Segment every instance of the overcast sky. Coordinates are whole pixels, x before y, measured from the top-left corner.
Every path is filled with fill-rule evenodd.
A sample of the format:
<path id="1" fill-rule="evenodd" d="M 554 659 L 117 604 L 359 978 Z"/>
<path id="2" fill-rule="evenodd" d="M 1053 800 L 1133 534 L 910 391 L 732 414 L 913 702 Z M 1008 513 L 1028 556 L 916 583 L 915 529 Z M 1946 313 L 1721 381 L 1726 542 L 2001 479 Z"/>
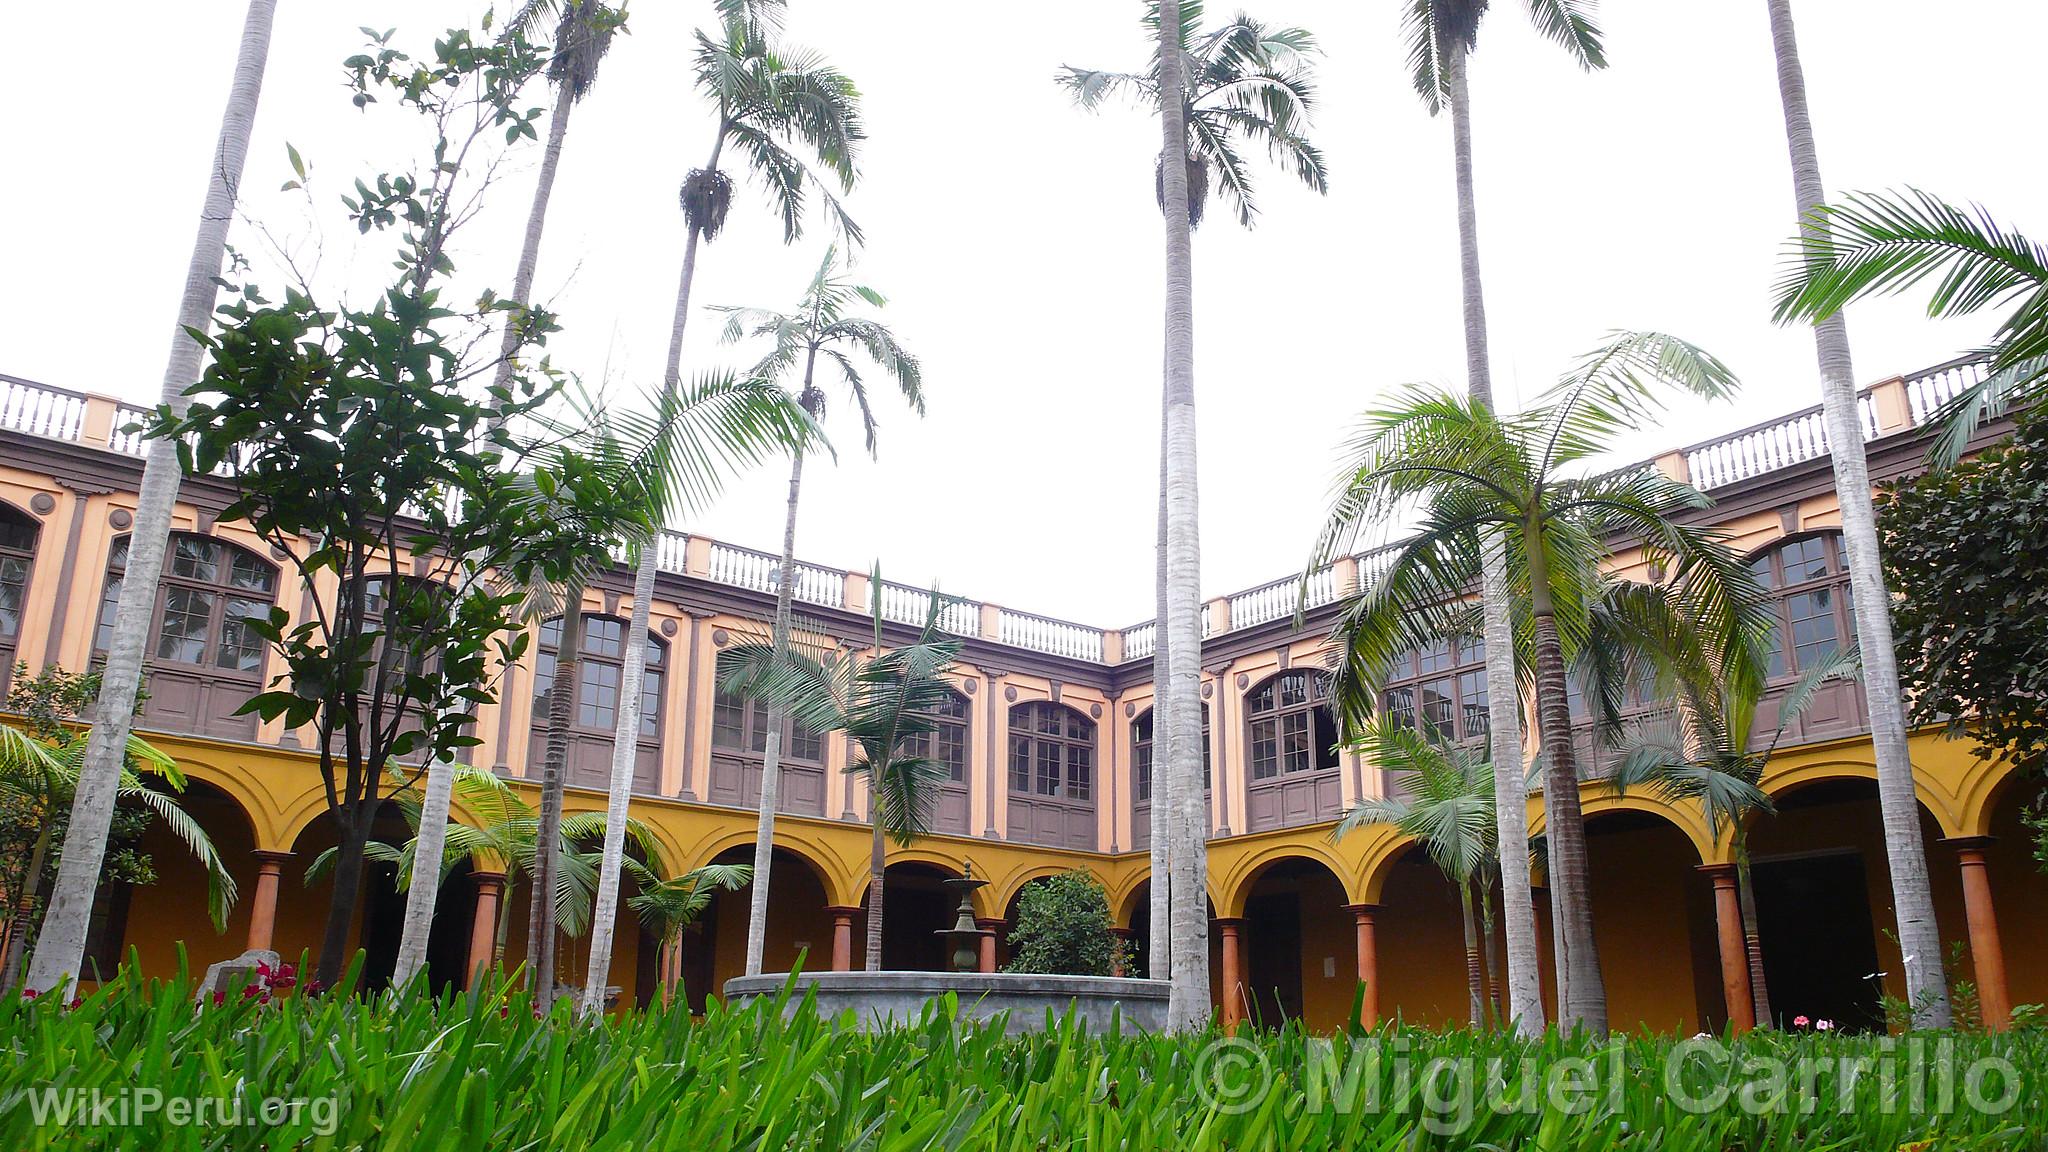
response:
<path id="1" fill-rule="evenodd" d="M 862 456 L 856 427 L 835 412 L 841 458 L 808 470 L 797 547 L 802 558 L 861 570 L 878 557 L 890 578 L 1103 626 L 1150 616 L 1160 341 L 1161 230 L 1151 194 L 1157 125 L 1132 106 L 1080 113 L 1051 82 L 1061 63 L 1134 70 L 1147 54 L 1138 0 L 1049 0 L 1026 6 L 935 0 L 793 0 L 788 38 L 826 53 L 861 86 L 870 136 L 852 206 L 869 239 L 857 273 L 891 297 L 884 318 L 924 362 L 931 412 L 922 422 L 885 400 L 879 461 Z M 1585 76 L 1531 30 L 1520 4 L 1500 0 L 1483 28 L 1473 71 L 1480 230 L 1497 390 L 1504 405 L 1528 399 L 1611 328 L 1663 328 L 1728 360 L 1747 384 L 1739 404 L 1678 411 L 1628 454 L 1695 442 L 1817 401 L 1811 335 L 1770 325 L 1767 293 L 1794 215 L 1764 0 L 1609 0 L 1601 9 L 1613 67 Z M 1329 158 L 1331 194 L 1316 198 L 1258 167 L 1265 219 L 1249 233 L 1215 210 L 1195 242 L 1204 592 L 1221 595 L 1297 569 L 1319 521 L 1337 439 L 1380 389 L 1416 379 L 1463 385 L 1448 121 L 1428 118 L 1408 86 L 1394 1 L 1248 0 L 1255 16 L 1311 28 L 1324 47 L 1316 138 Z M 24 5 L 8 19 L 17 52 L 0 78 L 12 175 L 0 185 L 0 372 L 137 399 L 154 397 L 244 9 L 232 0 L 125 3 Z M 1800 35 L 1825 174 L 1833 190 L 1918 186 L 1985 203 L 2011 223 L 2046 231 L 2038 45 L 2048 40 L 2048 4 L 2007 1 L 1799 0 Z M 711 19 L 704 0 L 640 0 L 591 97 L 577 108 L 552 207 L 536 290 L 566 323 L 554 357 L 592 381 L 658 383 L 682 242 L 677 183 L 708 154 L 711 122 L 686 85 L 690 30 Z M 432 34 L 481 13 L 478 0 L 281 0 L 248 176 L 245 211 L 304 252 L 320 237 L 323 281 L 373 283 L 387 254 L 335 226 L 333 197 L 361 172 L 397 166 L 399 118 L 351 109 L 337 67 L 370 24 L 423 51 Z M 785 249 L 756 189 L 742 188 L 727 232 L 701 255 L 686 369 L 740 362 L 702 306 L 793 303 L 827 243 L 821 232 Z M 1867 382 L 1933 364 L 1984 338 L 1985 321 L 1932 325 L 1912 305 L 1879 303 L 1850 314 L 1858 377 Z M 464 277 L 508 286 L 538 158 L 526 150 L 460 246 Z M 783 468 L 749 477 L 690 528 L 768 549 L 780 538 Z M 324 217 L 281 193 L 288 140 L 311 162 Z"/>

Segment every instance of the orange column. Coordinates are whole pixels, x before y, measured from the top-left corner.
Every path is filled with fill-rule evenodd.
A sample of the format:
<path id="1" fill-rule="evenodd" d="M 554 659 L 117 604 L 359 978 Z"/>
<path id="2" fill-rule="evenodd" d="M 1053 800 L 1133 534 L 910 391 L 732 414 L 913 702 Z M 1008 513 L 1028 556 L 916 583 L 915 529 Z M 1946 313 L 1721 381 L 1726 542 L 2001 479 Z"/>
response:
<path id="1" fill-rule="evenodd" d="M 1377 971 L 1376 922 L 1377 905 L 1348 905 L 1354 916 L 1356 937 L 1356 957 L 1357 979 L 1364 986 L 1361 1001 L 1360 1026 L 1367 1028 L 1377 1027 L 1380 1015 L 1379 985 Z"/>
<path id="2" fill-rule="evenodd" d="M 1733 864 L 1700 865 L 1700 870 L 1708 875 L 1712 882 L 1724 1000 L 1731 1026 L 1737 1034 L 1752 1030 L 1755 1026 L 1754 1002 L 1737 885 L 1737 870 Z"/>
<path id="3" fill-rule="evenodd" d="M 1983 1022 L 1987 1029 L 2001 1032 L 2010 1026 L 2011 1005 L 2000 936 L 1995 914 L 1985 852 L 1992 841 L 1991 837 L 1963 837 L 1948 840 L 1956 850 L 1960 867 L 1971 953 Z"/>
<path id="4" fill-rule="evenodd" d="M 481 976 L 492 969 L 495 961 L 496 931 L 499 909 L 506 878 L 502 872 L 475 871 L 471 874 L 477 890 L 468 955 L 468 970 L 465 977 L 465 987 L 473 987 Z"/>
<path id="5" fill-rule="evenodd" d="M 997 934 L 1007 931 L 1007 920 L 992 918 L 977 918 L 976 923 L 977 927 L 991 934 L 980 937 L 977 971 L 981 973 L 995 973 L 997 969 Z"/>
<path id="6" fill-rule="evenodd" d="M 1245 1018 L 1242 990 L 1243 981 L 1240 938 L 1244 920 L 1236 918 L 1228 918 L 1215 921 L 1221 936 L 1222 955 L 1221 968 L 1223 1015 L 1223 1025 L 1226 1031 L 1234 1030 Z"/>
<path id="7" fill-rule="evenodd" d="M 852 929 L 853 917 L 861 909 L 845 906 L 833 906 L 826 909 L 832 915 L 833 925 L 831 971 L 847 971 L 851 970 L 852 950 Z"/>
<path id="8" fill-rule="evenodd" d="M 270 950 L 273 945 L 276 912 L 283 866 L 292 853 L 259 850 L 254 853 L 257 860 L 257 875 L 251 902 L 251 915 L 247 938 L 246 949 L 252 951 Z"/>

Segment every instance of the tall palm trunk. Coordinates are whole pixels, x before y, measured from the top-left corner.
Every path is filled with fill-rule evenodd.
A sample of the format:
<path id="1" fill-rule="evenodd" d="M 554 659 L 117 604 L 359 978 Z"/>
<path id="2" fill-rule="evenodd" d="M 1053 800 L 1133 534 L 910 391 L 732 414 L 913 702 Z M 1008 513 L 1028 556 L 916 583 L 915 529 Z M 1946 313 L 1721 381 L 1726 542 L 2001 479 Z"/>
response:
<path id="1" fill-rule="evenodd" d="M 758 975 L 763 970 L 769 879 L 779 787 L 783 709 L 770 705 L 764 719 L 767 729 L 762 770 L 752 879 L 745 974 Z M 777 660 L 788 652 L 792 627 L 791 597 L 796 579 L 794 543 L 805 453 L 796 451 L 792 456 L 772 641 Z M 816 418 L 820 401 L 812 386 L 816 353 L 815 344 L 809 352 L 801 403 L 806 413 Z M 872 937 L 879 924 L 880 892 L 878 888 L 870 895 L 875 904 L 870 931 Z M 868 815 L 871 822 L 879 820 L 872 806 Z"/>
<path id="2" fill-rule="evenodd" d="M 869 774 L 868 807 L 872 832 L 864 967 L 866 971 L 877 972 L 881 970 L 885 887 L 885 837 L 878 814 L 879 810 L 878 772 L 871 770 Z"/>
<path id="3" fill-rule="evenodd" d="M 659 534 L 644 541 L 634 581 L 628 629 L 630 637 L 641 645 L 641 659 L 625 661 L 616 705 L 618 725 L 615 730 L 608 783 L 605 832 L 591 924 L 591 938 L 580 1012 L 588 1018 L 602 1011 L 610 973 L 619 905 L 627 822 L 634 773 L 637 766 L 641 700 L 645 673 L 645 649 L 654 581 L 654 560 Z"/>
<path id="4" fill-rule="evenodd" d="M 1597 1036 L 1605 1036 L 1608 1026 L 1604 984 L 1594 936 L 1590 892 L 1590 871 L 1581 811 L 1575 756 L 1571 741 L 1566 669 L 1554 609 L 1548 566 L 1537 525 L 1527 528 L 1531 599 L 1534 627 L 1539 740 L 1544 751 L 1549 881 L 1561 954 L 1557 959 L 1560 989 L 1558 1023 L 1566 1031 L 1582 1026 Z"/>
<path id="5" fill-rule="evenodd" d="M 1472 881 L 1467 878 L 1456 882 L 1460 898 L 1465 954 L 1466 977 L 1468 986 L 1469 1020 L 1472 1028 L 1482 1027 L 1485 1021 L 1485 997 L 1478 937 L 1472 891 Z"/>
<path id="6" fill-rule="evenodd" d="M 558 875 L 569 728 L 573 718 L 580 667 L 583 588 L 578 583 L 566 589 L 555 669 L 551 682 L 540 801 L 535 837 L 532 894 L 530 898 L 527 951 L 540 1004 L 544 1007 L 553 1003 L 555 984 L 556 924 L 554 897 Z"/>
<path id="7" fill-rule="evenodd" d="M 54 990 L 75 979 L 81 963 L 92 907 L 104 858 L 143 665 L 181 472 L 173 440 L 150 440 L 137 498 L 126 573 L 70 815 L 65 848 L 29 971 L 29 985 Z M 203 350 L 187 331 L 208 329 L 217 293 L 217 277 L 243 171 L 266 64 L 276 0 L 250 0 L 238 55 L 172 334 L 160 400 L 181 416 L 187 404 L 183 392 L 200 378 Z"/>
<path id="8" fill-rule="evenodd" d="M 1171 971 L 1171 862 L 1172 812 L 1166 801 L 1164 770 L 1172 761 L 1165 750 L 1161 689 L 1169 674 L 1168 654 L 1171 646 L 1166 620 L 1167 602 L 1166 522 L 1166 431 L 1162 388 L 1162 408 L 1157 538 L 1155 551 L 1156 585 L 1153 673 L 1154 691 L 1153 740 L 1149 804 L 1151 885 L 1149 890 L 1148 951 L 1148 975 L 1154 979 L 1168 979 Z"/>
<path id="9" fill-rule="evenodd" d="M 1504 541 L 1498 535 L 1485 543 L 1482 589 L 1483 633 L 1487 651 L 1486 673 L 1498 843 L 1502 869 L 1508 1010 L 1525 1036 L 1539 1035 L 1545 1023 L 1528 861 L 1527 788 L 1524 778 L 1519 699 Z M 1469 395 L 1475 403 L 1493 407 L 1487 327 L 1477 236 L 1466 47 L 1458 45 L 1443 53 L 1451 115 L 1460 248 L 1461 281 Z"/>
<path id="10" fill-rule="evenodd" d="M 1750 859 L 1744 830 L 1738 816 L 1735 826 L 1733 850 L 1737 875 L 1738 904 L 1750 981 L 1755 1027 L 1772 1028 L 1775 1023 L 1767 988 L 1760 942 Z"/>
<path id="11" fill-rule="evenodd" d="M 1479 906 L 1485 977 L 1491 1018 L 1496 1024 L 1503 1019 L 1497 936 L 1497 914 L 1489 881 L 1479 885 Z"/>
<path id="12" fill-rule="evenodd" d="M 657 524 L 655 536 L 647 542 L 638 558 L 633 588 L 632 622 L 623 655 L 622 687 L 617 706 L 611 768 L 608 783 L 607 820 L 595 905 L 586 985 L 581 1009 L 587 1016 L 601 1010 L 614 940 L 632 776 L 637 760 L 641 699 L 648 648 L 647 620 L 658 568 L 660 530 Z M 680 362 L 702 228 L 696 221 L 686 221 L 686 244 L 664 374 L 664 392 L 671 401 L 680 390 Z M 724 140 L 722 131 L 711 155 L 714 169 Z"/>
<path id="13" fill-rule="evenodd" d="M 1880 806 L 1907 992 L 1917 1028 L 1942 1028 L 1952 1020 L 1911 765 L 1870 482 L 1845 320 L 1839 311 L 1815 328 L 1826 427 L 1835 476 L 1872 736 Z M 1767 0 L 1797 203 L 1803 232 L 1819 228 L 1810 215 L 1824 204 L 1824 192 L 1789 0 Z"/>
<path id="14" fill-rule="evenodd" d="M 1172 806 L 1170 857 L 1171 961 L 1172 983 L 1168 1016 L 1169 1031 L 1195 1031 L 1205 1026 L 1212 1011 L 1208 975 L 1208 923 L 1206 903 L 1206 820 L 1203 808 L 1199 730 L 1200 570 L 1194 379 L 1191 232 L 1188 208 L 1183 62 L 1179 49 L 1180 7 L 1178 0 L 1163 0 L 1160 12 L 1160 77 L 1166 264 L 1164 393 L 1167 610 L 1159 628 L 1168 638 L 1168 678 L 1156 687 L 1155 732 L 1162 717 L 1167 725 L 1167 797 Z"/>
<path id="15" fill-rule="evenodd" d="M 0 956 L 0 986 L 10 993 L 20 982 L 19 969 L 25 950 L 36 901 L 46 863 L 53 823 L 46 812 L 38 822 L 37 834 L 29 855 L 26 872 L 17 884 L 18 892 L 14 893 L 14 911 L 6 927 L 4 956 Z"/>
<path id="16" fill-rule="evenodd" d="M 393 987 L 404 988 L 424 966 L 440 889 L 448 817 L 457 762 L 451 755 L 434 758 L 427 770 L 414 849 L 413 878 L 408 893 L 400 942 L 394 968 Z M 549 130 L 509 300 L 522 307 L 529 305 L 549 202 L 575 99 L 566 87 L 560 87 L 551 113 Z M 520 347 L 517 327 L 508 322 L 502 337 L 498 364 L 494 372 L 494 387 L 510 391 L 514 372 L 514 358 Z M 479 559 L 471 556 L 465 560 L 465 570 L 473 572 Z"/>

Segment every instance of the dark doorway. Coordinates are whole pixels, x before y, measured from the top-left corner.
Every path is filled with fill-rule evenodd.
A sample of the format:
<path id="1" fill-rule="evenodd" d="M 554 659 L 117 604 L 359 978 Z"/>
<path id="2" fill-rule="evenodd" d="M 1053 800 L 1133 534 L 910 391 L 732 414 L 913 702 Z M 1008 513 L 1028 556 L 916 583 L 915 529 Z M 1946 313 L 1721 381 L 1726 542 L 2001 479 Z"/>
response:
<path id="1" fill-rule="evenodd" d="M 886 892 L 883 913 L 882 969 L 893 971 L 943 971 L 948 968 L 946 943 L 937 933 L 953 926 L 957 915 L 958 897 L 950 897 L 941 884 L 948 874 L 930 865 L 908 863 L 890 866 L 885 873 Z M 856 967 L 865 948 L 865 938 L 855 940 Z"/>
<path id="2" fill-rule="evenodd" d="M 1287 1021 L 1303 1018 L 1301 913 L 1298 892 L 1255 893 L 1247 902 L 1243 931 L 1249 1006 L 1253 1019 L 1264 1028 L 1278 1028 Z"/>
<path id="3" fill-rule="evenodd" d="M 1875 932 L 1863 857 L 1855 851 L 1759 861 L 1753 867 L 1758 923 L 1770 1000 L 1778 1027 L 1790 1027 L 1793 1017 L 1832 1021 L 1839 1030 L 1883 1032 L 1885 1024 L 1880 1000 Z"/>

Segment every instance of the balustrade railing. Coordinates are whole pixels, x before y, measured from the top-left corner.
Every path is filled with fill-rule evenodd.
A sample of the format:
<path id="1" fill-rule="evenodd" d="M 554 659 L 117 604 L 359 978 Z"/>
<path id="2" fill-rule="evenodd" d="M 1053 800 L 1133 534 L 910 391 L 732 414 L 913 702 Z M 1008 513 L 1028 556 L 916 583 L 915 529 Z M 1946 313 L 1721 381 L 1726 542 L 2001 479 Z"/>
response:
<path id="1" fill-rule="evenodd" d="M 0 427 L 46 437 L 70 441 L 79 440 L 82 431 L 87 400 L 84 394 L 37 384 L 0 375 Z"/>
<path id="2" fill-rule="evenodd" d="M 1904 378 L 1910 414 L 1914 426 L 1924 425 L 1947 404 L 1964 391 L 1982 381 L 1988 373 L 1988 363 L 1980 358 L 1965 357 Z"/>
<path id="3" fill-rule="evenodd" d="M 1002 643 L 1074 659 L 1101 662 L 1103 657 L 1103 630 L 1005 608 L 999 612 L 998 638 Z"/>
<path id="4" fill-rule="evenodd" d="M 884 619 L 917 627 L 923 626 L 931 610 L 932 594 L 930 590 L 884 581 L 881 588 L 881 608 Z M 938 625 L 944 631 L 958 635 L 978 635 L 980 627 L 981 605 L 975 602 L 941 595 L 943 603 L 939 612 Z"/>

